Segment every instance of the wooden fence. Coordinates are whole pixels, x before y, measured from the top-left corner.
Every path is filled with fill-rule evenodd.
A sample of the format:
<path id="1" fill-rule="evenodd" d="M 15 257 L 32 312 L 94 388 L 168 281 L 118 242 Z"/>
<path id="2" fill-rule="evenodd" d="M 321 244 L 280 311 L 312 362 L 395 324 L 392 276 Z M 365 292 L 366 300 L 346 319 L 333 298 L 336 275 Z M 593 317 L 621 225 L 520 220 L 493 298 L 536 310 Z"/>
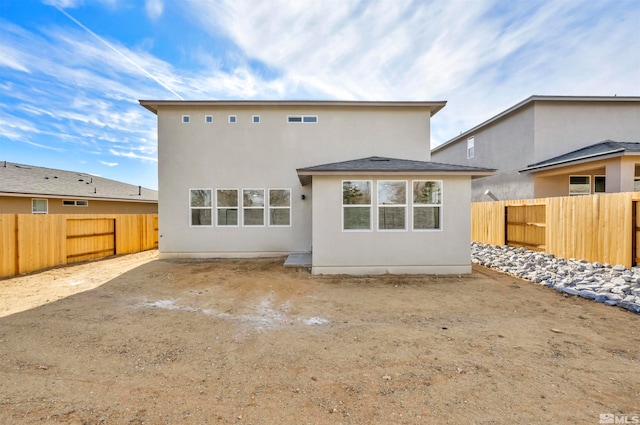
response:
<path id="1" fill-rule="evenodd" d="M 55 266 L 120 254 L 129 254 L 158 247 L 158 214 L 89 214 L 85 215 L 41 214 L 0 214 L 0 277 L 4 277 L 31 272 Z"/>
<path id="2" fill-rule="evenodd" d="M 640 209 L 638 205 L 640 198 L 639 192 L 592 195 L 475 203 L 472 204 L 472 240 L 486 244 L 521 246 L 542 251 L 563 258 L 573 258 L 612 264 L 620 264 L 630 267 L 640 263 L 639 244 L 635 242 L 640 236 Z"/>

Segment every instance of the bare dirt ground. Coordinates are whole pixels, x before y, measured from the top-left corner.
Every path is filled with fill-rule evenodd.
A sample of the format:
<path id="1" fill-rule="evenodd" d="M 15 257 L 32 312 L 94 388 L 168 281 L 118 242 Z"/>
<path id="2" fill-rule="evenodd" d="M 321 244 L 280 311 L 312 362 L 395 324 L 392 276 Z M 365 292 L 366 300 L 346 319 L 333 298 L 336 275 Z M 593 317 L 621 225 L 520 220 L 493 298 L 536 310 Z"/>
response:
<path id="1" fill-rule="evenodd" d="M 640 315 L 568 295 L 479 267 L 469 276 L 312 277 L 304 270 L 282 268 L 283 259 L 192 261 L 162 261 L 147 252 L 0 281 L 0 424 L 447 424 L 544 424 L 555 423 L 598 424 L 600 413 L 640 414 Z"/>

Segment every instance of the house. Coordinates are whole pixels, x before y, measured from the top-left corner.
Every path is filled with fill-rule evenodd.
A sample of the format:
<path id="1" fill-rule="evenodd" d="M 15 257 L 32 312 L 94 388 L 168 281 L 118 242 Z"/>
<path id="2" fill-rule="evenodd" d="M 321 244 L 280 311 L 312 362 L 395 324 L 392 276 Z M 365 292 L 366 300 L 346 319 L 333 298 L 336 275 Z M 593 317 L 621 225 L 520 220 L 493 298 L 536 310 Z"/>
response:
<path id="1" fill-rule="evenodd" d="M 141 100 L 140 104 L 158 116 L 160 258 L 193 257 L 247 257 L 293 254 L 312 267 L 313 274 L 428 273 L 470 273 L 470 190 L 472 177 L 491 175 L 492 170 L 466 166 L 430 163 L 430 119 L 446 102 L 247 101 L 179 101 Z"/>
<path id="2" fill-rule="evenodd" d="M 157 191 L 104 178 L 86 173 L 68 171 L 14 163 L 3 161 L 0 165 L 0 214 L 138 214 L 157 213 L 158 197 Z"/>
<path id="3" fill-rule="evenodd" d="M 497 169 L 496 175 L 472 181 L 472 201 L 508 200 L 585 194 L 603 192 L 619 192 L 636 191 L 640 177 L 640 144 L 640 97 L 532 96 L 433 149 L 432 158 L 436 161 Z"/>

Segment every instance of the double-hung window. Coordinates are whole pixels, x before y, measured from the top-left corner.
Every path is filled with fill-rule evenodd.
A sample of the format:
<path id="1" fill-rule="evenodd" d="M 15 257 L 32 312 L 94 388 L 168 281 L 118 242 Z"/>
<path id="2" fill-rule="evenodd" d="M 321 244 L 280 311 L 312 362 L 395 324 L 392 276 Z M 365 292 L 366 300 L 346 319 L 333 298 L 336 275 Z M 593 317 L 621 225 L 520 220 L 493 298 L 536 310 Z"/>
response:
<path id="1" fill-rule="evenodd" d="M 238 210 L 239 198 L 237 189 L 218 189 L 216 192 L 216 208 L 217 226 L 238 226 L 239 223 L 238 218 Z"/>
<path id="2" fill-rule="evenodd" d="M 32 213 L 35 214 L 47 214 L 48 212 L 48 200 L 46 199 L 32 199 Z"/>
<path id="3" fill-rule="evenodd" d="M 407 202 L 407 181 L 381 181 L 377 181 L 378 223 L 378 230 L 406 230 Z"/>
<path id="4" fill-rule="evenodd" d="M 269 189 L 269 226 L 291 226 L 291 189 Z"/>
<path id="5" fill-rule="evenodd" d="M 371 230 L 372 200 L 371 193 L 372 181 L 343 181 L 343 230 Z"/>
<path id="6" fill-rule="evenodd" d="M 265 210 L 265 193 L 264 189 L 243 189 L 243 226 L 264 226 L 265 222 L 264 220 Z"/>
<path id="7" fill-rule="evenodd" d="M 474 158 L 475 154 L 475 143 L 473 135 L 472 137 L 467 138 L 467 159 L 471 159 Z"/>
<path id="8" fill-rule="evenodd" d="M 413 182 L 413 230 L 442 230 L 442 181 L 429 181 L 417 180 Z"/>
<path id="9" fill-rule="evenodd" d="M 211 226 L 212 222 L 212 189 L 190 189 L 190 226 Z"/>

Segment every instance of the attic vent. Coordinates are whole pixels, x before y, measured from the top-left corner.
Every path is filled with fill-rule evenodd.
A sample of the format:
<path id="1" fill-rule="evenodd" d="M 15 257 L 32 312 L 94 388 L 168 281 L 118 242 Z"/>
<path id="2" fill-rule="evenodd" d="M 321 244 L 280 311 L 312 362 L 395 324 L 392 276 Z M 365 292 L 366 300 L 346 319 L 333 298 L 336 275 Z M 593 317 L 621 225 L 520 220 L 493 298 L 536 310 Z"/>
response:
<path id="1" fill-rule="evenodd" d="M 85 181 L 82 179 L 77 180 L 80 182 Z"/>

